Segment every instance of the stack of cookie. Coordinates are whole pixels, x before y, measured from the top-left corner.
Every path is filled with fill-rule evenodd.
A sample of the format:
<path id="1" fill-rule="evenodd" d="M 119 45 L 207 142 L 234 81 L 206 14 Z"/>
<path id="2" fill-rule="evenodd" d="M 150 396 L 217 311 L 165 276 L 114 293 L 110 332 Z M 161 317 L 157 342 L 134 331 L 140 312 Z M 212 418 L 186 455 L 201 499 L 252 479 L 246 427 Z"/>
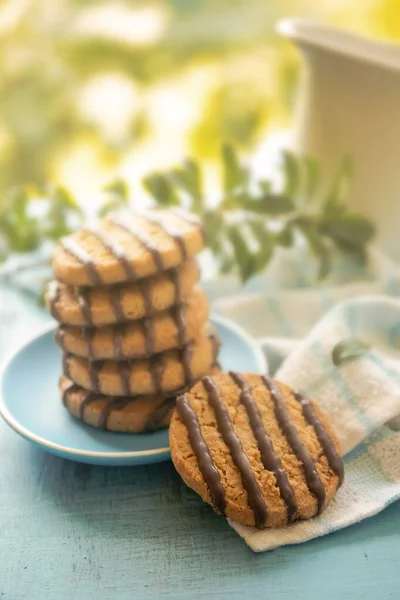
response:
<path id="1" fill-rule="evenodd" d="M 63 402 L 74 416 L 93 426 L 115 431 L 134 432 L 154 430 L 168 425 L 177 396 L 206 374 L 215 370 L 219 345 L 216 335 L 208 321 L 208 301 L 196 285 L 199 278 L 199 267 L 193 257 L 204 247 L 204 239 L 201 223 L 191 215 L 175 210 L 160 210 L 143 213 L 130 212 L 109 217 L 97 223 L 95 227 L 86 227 L 61 240 L 55 249 L 53 267 L 56 279 L 50 283 L 46 295 L 46 303 L 52 315 L 60 324 L 56 332 L 56 340 L 63 350 L 63 374 L 60 380 L 60 388 Z"/>

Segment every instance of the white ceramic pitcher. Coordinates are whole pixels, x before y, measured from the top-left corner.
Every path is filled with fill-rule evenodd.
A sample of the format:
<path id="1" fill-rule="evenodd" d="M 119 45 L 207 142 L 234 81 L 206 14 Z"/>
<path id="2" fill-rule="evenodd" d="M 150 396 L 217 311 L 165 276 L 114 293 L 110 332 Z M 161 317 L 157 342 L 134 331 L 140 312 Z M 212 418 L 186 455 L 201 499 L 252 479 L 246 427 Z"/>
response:
<path id="1" fill-rule="evenodd" d="M 351 155 L 354 167 L 354 174 L 349 201 L 352 208 L 361 212 L 374 219 L 378 227 L 380 245 L 393 256 L 400 258 L 400 45 L 388 44 L 361 37 L 316 21 L 301 19 L 290 19 L 279 22 L 277 32 L 291 40 L 299 47 L 305 63 L 295 122 L 294 150 L 301 153 L 308 153 L 319 159 L 328 175 L 332 174 L 344 155 Z"/>

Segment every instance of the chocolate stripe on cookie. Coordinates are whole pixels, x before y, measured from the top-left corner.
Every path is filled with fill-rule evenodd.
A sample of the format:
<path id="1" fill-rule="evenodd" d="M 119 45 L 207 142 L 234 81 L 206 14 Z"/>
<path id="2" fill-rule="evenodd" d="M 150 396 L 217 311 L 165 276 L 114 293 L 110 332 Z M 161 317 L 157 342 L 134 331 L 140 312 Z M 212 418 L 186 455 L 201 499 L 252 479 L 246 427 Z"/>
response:
<path id="1" fill-rule="evenodd" d="M 80 390 L 80 388 L 78 385 L 71 381 L 65 389 L 63 390 L 62 395 L 62 402 L 65 407 L 67 404 L 67 397 L 70 392 L 72 393 Z"/>
<path id="2" fill-rule="evenodd" d="M 178 227 L 165 223 L 165 216 L 163 220 L 162 215 L 155 214 L 149 214 L 143 213 L 142 215 L 148 222 L 159 226 L 168 236 L 172 238 L 178 247 L 180 251 L 182 259 L 184 260 L 188 257 L 188 253 L 186 247 L 184 235 L 182 233 L 178 228 Z"/>
<path id="3" fill-rule="evenodd" d="M 114 356 L 115 360 L 119 361 L 125 358 L 122 347 L 125 334 L 125 324 L 119 324 L 114 328 L 113 333 L 113 342 Z"/>
<path id="4" fill-rule="evenodd" d="M 116 242 L 108 235 L 97 228 L 93 227 L 85 227 L 84 231 L 89 233 L 102 243 L 105 248 L 116 258 L 122 267 L 126 276 L 128 280 L 132 281 L 137 278 L 136 272 L 133 266 L 130 262 L 126 254 L 124 248 L 120 244 Z"/>
<path id="5" fill-rule="evenodd" d="M 282 469 L 279 457 L 275 454 L 272 442 L 263 424 L 261 416 L 256 402 L 251 392 L 250 386 L 244 377 L 240 374 L 236 372 L 229 372 L 230 376 L 240 389 L 240 402 L 245 406 L 251 428 L 254 436 L 257 442 L 263 464 L 266 469 L 274 473 L 281 496 L 285 503 L 287 508 L 288 520 L 293 521 L 297 512 L 297 505 L 295 495 L 287 477 L 285 473 Z"/>
<path id="6" fill-rule="evenodd" d="M 225 491 L 221 483 L 220 476 L 218 471 L 213 462 L 209 449 L 204 440 L 201 431 L 199 421 L 186 396 L 182 396 L 177 399 L 177 411 L 188 432 L 189 440 L 195 454 L 199 468 L 209 489 L 213 507 L 217 513 L 224 515 L 226 503 L 225 498 Z"/>
<path id="7" fill-rule="evenodd" d="M 263 383 L 269 391 L 272 400 L 274 404 L 276 418 L 283 433 L 298 459 L 302 462 L 307 483 L 310 491 L 316 496 L 318 505 L 318 513 L 320 513 L 325 503 L 326 495 L 324 487 L 317 472 L 315 464 L 302 441 L 296 428 L 291 421 L 285 401 L 278 386 L 273 380 L 266 376 L 261 377 Z"/>
<path id="8" fill-rule="evenodd" d="M 301 405 L 303 414 L 308 423 L 313 426 L 318 439 L 328 460 L 329 466 L 339 478 L 338 488 L 342 485 L 344 478 L 344 470 L 343 463 L 337 452 L 333 442 L 327 431 L 317 416 L 312 405 L 307 397 L 300 393 L 295 393 L 294 395 L 296 399 Z"/>
<path id="9" fill-rule="evenodd" d="M 78 415 L 81 420 L 84 420 L 84 413 L 86 406 L 87 406 L 96 400 L 98 398 L 90 391 L 86 391 L 86 392 L 81 400 L 79 407 Z"/>
<path id="10" fill-rule="evenodd" d="M 144 426 L 143 431 L 152 431 L 159 428 L 161 424 L 168 414 L 171 412 L 175 405 L 176 399 L 173 397 L 165 400 L 149 415 Z"/>
<path id="11" fill-rule="evenodd" d="M 131 366 L 131 362 L 121 362 L 119 365 L 119 370 L 120 380 L 122 391 L 123 396 L 129 396 L 131 392 L 130 391 L 130 382 Z"/>
<path id="12" fill-rule="evenodd" d="M 93 328 L 84 328 L 83 331 L 83 338 L 86 344 L 87 348 L 87 356 L 90 361 L 91 361 L 95 358 L 93 352 L 93 338 L 95 333 L 95 329 Z"/>
<path id="13" fill-rule="evenodd" d="M 125 314 L 123 309 L 122 300 L 122 288 L 118 286 L 113 288 L 109 288 L 109 299 L 111 306 L 113 312 L 117 323 L 125 320 Z"/>
<path id="14" fill-rule="evenodd" d="M 88 371 L 91 389 L 96 393 L 100 393 L 100 389 L 99 374 L 101 369 L 103 365 L 103 361 L 88 361 Z"/>
<path id="15" fill-rule="evenodd" d="M 109 417 L 111 412 L 115 410 L 122 410 L 126 406 L 135 400 L 134 398 L 125 398 L 110 398 L 108 402 L 101 411 L 98 426 L 100 428 L 106 430 Z"/>
<path id="16" fill-rule="evenodd" d="M 164 370 L 164 363 L 162 355 L 155 355 L 150 358 L 150 371 L 154 390 L 157 394 L 162 392 L 162 381 Z"/>
<path id="17" fill-rule="evenodd" d="M 254 513 L 256 527 L 263 527 L 267 519 L 267 510 L 258 484 L 253 473 L 249 460 L 244 451 L 241 443 L 235 432 L 228 413 L 224 404 L 221 399 L 219 390 L 214 381 L 209 377 L 204 377 L 202 381 L 208 395 L 208 401 L 214 410 L 216 416 L 218 428 L 226 445 L 229 449 L 234 463 L 239 470 L 244 487 L 247 491 L 249 504 Z"/>
<path id="18" fill-rule="evenodd" d="M 204 229 L 203 224 L 200 218 L 195 215 L 188 213 L 184 210 L 179 207 L 173 207 L 169 209 L 173 214 L 177 216 L 184 221 L 198 227 L 201 234 L 204 242 L 205 242 L 205 233 Z"/>
<path id="19" fill-rule="evenodd" d="M 187 340 L 186 329 L 186 324 L 184 308 L 182 304 L 179 304 L 171 309 L 171 314 L 177 329 L 178 335 L 178 342 L 179 346 L 184 346 Z"/>
<path id="20" fill-rule="evenodd" d="M 154 352 L 155 342 L 155 333 L 154 322 L 152 318 L 145 317 L 142 321 L 144 339 L 145 341 L 145 352 L 147 356 L 151 356 Z"/>
<path id="21" fill-rule="evenodd" d="M 69 362 L 69 355 L 65 352 L 63 353 L 62 366 L 62 370 L 64 375 L 70 379 L 71 378 Z"/>
<path id="22" fill-rule="evenodd" d="M 143 231 L 137 226 L 131 223 L 125 223 L 121 217 L 113 216 L 114 217 L 109 217 L 109 221 L 118 227 L 126 231 L 136 238 L 146 250 L 148 250 L 152 257 L 154 261 L 157 271 L 161 272 L 164 270 L 164 266 L 161 252 L 152 239 L 150 235 Z"/>
<path id="23" fill-rule="evenodd" d="M 192 353 L 192 349 L 193 343 L 186 343 L 181 350 L 181 362 L 183 366 L 184 372 L 185 384 L 190 387 L 194 380 L 192 371 L 191 367 Z"/>
<path id="24" fill-rule="evenodd" d="M 181 303 L 182 299 L 182 294 L 180 277 L 179 276 L 178 271 L 175 267 L 174 269 L 170 269 L 168 273 L 171 281 L 174 287 L 175 297 L 175 304 L 177 305 Z"/>
<path id="25" fill-rule="evenodd" d="M 48 295 L 49 309 L 51 314 L 56 321 L 61 321 L 61 317 L 56 305 L 58 303 L 60 296 L 60 289 L 57 281 L 51 281 L 48 285 Z"/>
<path id="26" fill-rule="evenodd" d="M 76 296 L 81 312 L 83 322 L 87 326 L 92 326 L 93 324 L 91 305 L 88 296 L 88 290 L 84 288 L 76 288 Z"/>
<path id="27" fill-rule="evenodd" d="M 65 251 L 76 259 L 80 264 L 84 266 L 86 272 L 89 279 L 93 285 L 102 285 L 102 280 L 98 272 L 95 264 L 93 260 L 89 254 L 84 248 L 80 246 L 78 242 L 71 238 L 63 238 L 59 241 L 61 245 Z"/>

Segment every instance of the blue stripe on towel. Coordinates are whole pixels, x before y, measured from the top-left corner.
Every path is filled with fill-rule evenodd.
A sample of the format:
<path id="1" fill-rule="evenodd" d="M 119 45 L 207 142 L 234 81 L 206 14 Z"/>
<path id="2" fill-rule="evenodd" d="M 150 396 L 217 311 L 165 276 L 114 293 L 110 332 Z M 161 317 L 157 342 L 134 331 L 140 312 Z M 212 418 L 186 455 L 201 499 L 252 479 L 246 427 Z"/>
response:
<path id="1" fill-rule="evenodd" d="M 310 347 L 323 369 L 326 371 L 328 377 L 330 377 L 335 384 L 340 394 L 353 410 L 360 424 L 365 428 L 368 433 L 375 429 L 375 425 L 369 418 L 364 411 L 362 411 L 355 398 L 351 389 L 342 377 L 340 373 L 340 369 L 334 367 L 334 366 L 330 359 L 325 355 L 323 347 L 319 341 L 315 340 Z"/>

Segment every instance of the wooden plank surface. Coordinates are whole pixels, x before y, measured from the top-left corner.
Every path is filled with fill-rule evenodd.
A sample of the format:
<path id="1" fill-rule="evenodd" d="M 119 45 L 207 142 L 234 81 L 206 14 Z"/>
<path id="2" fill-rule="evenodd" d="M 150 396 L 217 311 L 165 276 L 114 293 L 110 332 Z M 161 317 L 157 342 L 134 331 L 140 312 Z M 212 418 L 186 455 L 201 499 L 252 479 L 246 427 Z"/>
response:
<path id="1" fill-rule="evenodd" d="M 263 554 L 254 554 L 224 521 L 183 484 L 170 463 L 134 468 L 105 468 L 73 463 L 47 454 L 23 440 L 1 423 L 0 428 L 0 501 L 1 513 L 0 570 L 0 597 L 9 600 L 111 600 L 169 598 L 173 599 L 212 598 L 318 599 L 345 598 L 380 599 L 400 597 L 400 504 L 391 507 L 376 517 L 338 533 L 300 546 L 290 547 Z"/>

